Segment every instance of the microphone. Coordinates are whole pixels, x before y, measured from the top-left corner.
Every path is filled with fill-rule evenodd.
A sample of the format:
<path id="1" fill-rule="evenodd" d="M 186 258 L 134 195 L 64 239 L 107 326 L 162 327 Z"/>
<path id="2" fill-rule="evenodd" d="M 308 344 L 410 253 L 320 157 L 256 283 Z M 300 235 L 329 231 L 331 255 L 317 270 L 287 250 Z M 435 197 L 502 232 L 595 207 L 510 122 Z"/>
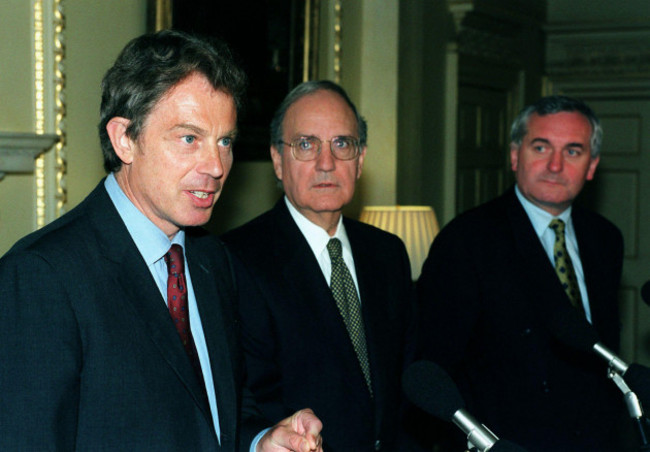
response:
<path id="1" fill-rule="evenodd" d="M 592 325 L 575 309 L 558 310 L 550 319 L 549 328 L 554 337 L 562 343 L 575 349 L 588 352 L 593 351 L 607 362 L 610 370 L 620 377 L 625 377 L 624 381 L 611 375 L 610 376 L 623 392 L 625 387 L 633 392 L 643 405 L 650 406 L 650 368 L 639 364 L 628 364 L 608 348 L 601 343 Z M 650 298 L 650 281 L 643 286 Z M 626 401 L 630 404 L 634 404 L 634 400 Z M 631 413 L 633 407 L 629 407 Z"/>
<path id="2" fill-rule="evenodd" d="M 608 362 L 608 365 L 621 375 L 625 373 L 629 366 L 611 350 L 599 342 L 598 336 L 595 330 L 581 314 L 575 309 L 568 308 L 559 310 L 552 315 L 549 322 L 549 329 L 556 339 L 572 348 L 584 351 L 594 351 L 600 356 Z"/>
<path id="3" fill-rule="evenodd" d="M 443 369 L 431 361 L 421 360 L 410 365 L 403 374 L 402 386 L 407 398 L 415 405 L 426 412 L 436 417 L 455 424 L 467 435 L 468 446 L 474 447 L 480 452 L 527 452 L 522 447 L 508 441 L 501 440 L 485 426 L 477 421 L 464 407 L 464 401 L 452 379 Z"/>

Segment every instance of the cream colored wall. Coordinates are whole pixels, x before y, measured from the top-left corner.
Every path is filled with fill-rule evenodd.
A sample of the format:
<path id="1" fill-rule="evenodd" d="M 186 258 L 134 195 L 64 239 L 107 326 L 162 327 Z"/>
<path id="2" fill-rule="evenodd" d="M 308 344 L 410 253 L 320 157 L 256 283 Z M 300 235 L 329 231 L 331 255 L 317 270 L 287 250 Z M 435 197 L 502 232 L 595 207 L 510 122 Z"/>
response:
<path id="1" fill-rule="evenodd" d="M 32 12 L 30 2 L 22 0 L 5 0 L 0 7 L 0 47 L 0 114 L 0 130 L 6 132 L 33 132 L 34 126 L 33 114 L 34 102 L 32 92 L 33 81 L 32 56 L 32 39 L 30 23 Z M 16 239 L 33 228 L 34 220 L 33 210 L 34 178 L 29 174 L 7 175 L 0 182 L 0 255 L 4 253 Z"/>
<path id="2" fill-rule="evenodd" d="M 65 96 L 67 107 L 66 127 L 67 135 L 66 151 L 68 166 L 66 180 L 68 199 L 67 208 L 71 208 L 82 200 L 104 175 L 96 128 L 100 98 L 100 85 L 101 77 L 127 41 L 145 31 L 146 2 L 139 0 L 116 0 L 101 2 L 89 2 L 85 0 L 66 0 L 63 4 L 65 20 L 65 65 L 66 79 Z M 32 2 L 23 0 L 4 0 L 0 5 L 0 58 L 2 62 L 0 73 L 0 131 L 34 132 L 33 85 Z M 0 183 L 0 255 L 7 251 L 16 240 L 36 228 L 34 175 L 23 175 L 7 175 Z M 45 7 L 51 5 L 51 1 L 44 1 Z"/>
<path id="3" fill-rule="evenodd" d="M 394 205 L 396 201 L 397 154 L 398 150 L 397 134 L 398 56 L 398 9 L 399 5 L 397 0 L 383 0 L 381 8 L 376 8 L 376 0 L 362 0 L 361 35 L 357 41 L 361 48 L 358 73 L 359 81 L 359 94 L 358 107 L 368 122 L 369 128 L 368 150 L 359 200 L 365 205 Z"/>
<path id="4" fill-rule="evenodd" d="M 397 127 L 398 63 L 399 4 L 398 0 L 383 0 L 380 8 L 375 0 L 341 0 L 341 56 L 340 83 L 347 91 L 368 123 L 368 148 L 363 171 L 353 202 L 344 210 L 347 215 L 357 218 L 363 205 L 394 205 L 397 200 L 397 162 L 398 158 Z M 325 0 L 325 15 L 333 15 L 334 0 Z M 334 71 L 330 64 L 324 64 L 323 77 L 331 77 Z M 331 19 L 327 21 L 329 28 L 325 33 L 334 35 L 334 23 Z M 328 43 L 332 47 L 335 41 L 329 38 Z M 331 50 L 326 52 L 331 59 Z"/>
<path id="5" fill-rule="evenodd" d="M 112 64 L 119 52 L 130 39 L 145 32 L 146 16 L 146 2 L 141 0 L 118 0 L 91 2 L 84 0 L 65 0 L 66 28 L 66 53 L 67 81 L 66 86 L 68 147 L 67 145 L 68 167 L 67 183 L 68 187 L 68 204 L 70 208 L 79 203 L 94 187 L 105 174 L 99 144 L 97 125 L 99 117 L 100 93 L 100 82 L 105 72 Z"/>

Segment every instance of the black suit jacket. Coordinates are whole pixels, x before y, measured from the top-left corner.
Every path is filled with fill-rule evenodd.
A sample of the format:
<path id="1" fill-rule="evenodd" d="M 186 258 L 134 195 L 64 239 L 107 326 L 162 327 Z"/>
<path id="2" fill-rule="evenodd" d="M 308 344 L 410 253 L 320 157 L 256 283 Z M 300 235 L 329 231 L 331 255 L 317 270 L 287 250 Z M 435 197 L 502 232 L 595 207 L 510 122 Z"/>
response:
<path id="1" fill-rule="evenodd" d="M 0 376 L 0 450 L 215 450 L 219 447 L 207 403 L 155 282 L 101 183 L 78 207 L 63 217 L 19 242 L 0 261 Z M 236 326 L 233 301 L 236 297 L 229 258 L 221 242 L 199 230 L 187 229 L 186 254 L 207 343 L 215 385 L 223 450 L 237 450 L 239 418 L 241 410 Z"/>
<path id="2" fill-rule="evenodd" d="M 409 348 L 413 346 L 412 287 L 409 262 L 403 243 L 397 237 L 370 226 L 344 218 L 344 224 L 351 244 L 359 286 L 374 392 L 371 398 L 349 337 L 326 280 L 311 249 L 281 199 L 274 208 L 247 224 L 225 235 L 223 239 L 234 253 L 241 292 L 240 310 L 244 351 L 247 365 L 247 384 L 255 395 L 261 410 L 269 422 L 276 422 L 300 408 L 311 407 L 324 424 L 323 435 L 326 450 L 339 451 L 404 450 L 398 444 L 399 419 L 402 402 L 400 379 L 405 364 L 412 355 Z"/>
<path id="3" fill-rule="evenodd" d="M 511 189 L 502 196 L 455 219 L 436 237 L 418 283 L 424 356 L 446 367 L 459 385 L 469 410 L 499 436 L 516 442 L 532 451 L 580 451 L 615 450 L 612 441 L 623 397 L 606 377 L 606 363 L 594 354 L 580 353 L 553 339 L 553 328 L 548 322 L 551 317 L 571 308 L 567 297 L 521 203 Z M 589 299 L 593 323 L 602 343 L 616 351 L 619 345 L 619 321 L 617 295 L 621 275 L 623 250 L 622 237 L 618 229 L 599 215 L 574 206 L 572 213 Z"/>

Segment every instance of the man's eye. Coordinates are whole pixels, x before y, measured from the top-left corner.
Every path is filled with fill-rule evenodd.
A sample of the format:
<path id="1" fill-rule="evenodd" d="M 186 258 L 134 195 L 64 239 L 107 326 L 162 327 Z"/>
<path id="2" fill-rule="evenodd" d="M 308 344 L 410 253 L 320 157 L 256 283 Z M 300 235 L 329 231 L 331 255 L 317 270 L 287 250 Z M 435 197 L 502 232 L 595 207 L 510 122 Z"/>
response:
<path id="1" fill-rule="evenodd" d="M 232 146 L 233 142 L 233 138 L 229 137 L 225 137 L 221 139 L 220 139 L 218 144 L 219 144 L 220 147 L 228 148 Z"/>
<path id="2" fill-rule="evenodd" d="M 538 146 L 534 146 L 533 149 L 538 152 L 543 152 L 545 149 L 545 147 L 541 145 L 536 145 Z"/>
<path id="3" fill-rule="evenodd" d="M 305 140 L 299 140 L 297 144 L 297 147 L 301 150 L 307 151 L 313 149 L 314 145 L 310 140 L 303 139 Z"/>
<path id="4" fill-rule="evenodd" d="M 348 139 L 342 138 L 335 138 L 333 141 L 334 146 L 337 148 L 341 149 L 345 149 L 351 146 L 351 144 Z"/>
<path id="5" fill-rule="evenodd" d="M 576 156 L 580 154 L 579 150 L 575 149 L 568 149 L 567 152 L 568 155 L 571 156 Z"/>
<path id="6" fill-rule="evenodd" d="M 196 137 L 191 135 L 187 135 L 180 138 L 187 144 L 192 144 L 195 142 L 196 138 Z"/>

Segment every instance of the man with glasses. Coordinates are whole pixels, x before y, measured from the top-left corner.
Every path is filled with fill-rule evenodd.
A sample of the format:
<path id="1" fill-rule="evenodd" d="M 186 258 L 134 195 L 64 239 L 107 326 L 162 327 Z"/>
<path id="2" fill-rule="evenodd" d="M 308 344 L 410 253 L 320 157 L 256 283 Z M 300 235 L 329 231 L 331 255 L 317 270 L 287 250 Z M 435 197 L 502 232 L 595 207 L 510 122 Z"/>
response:
<path id="1" fill-rule="evenodd" d="M 284 99 L 271 122 L 271 155 L 276 175 L 286 194 L 271 210 L 223 237 L 235 256 L 236 273 L 241 293 L 240 311 L 248 382 L 267 421 L 284 419 L 297 406 L 309 406 L 323 422 L 324 450 L 344 451 L 409 450 L 401 441 L 399 424 L 402 405 L 400 376 L 412 353 L 412 316 L 411 277 L 408 258 L 403 243 L 395 236 L 342 216 L 342 208 L 351 201 L 366 155 L 367 124 L 341 87 L 329 81 L 311 81 L 299 85 Z"/>

